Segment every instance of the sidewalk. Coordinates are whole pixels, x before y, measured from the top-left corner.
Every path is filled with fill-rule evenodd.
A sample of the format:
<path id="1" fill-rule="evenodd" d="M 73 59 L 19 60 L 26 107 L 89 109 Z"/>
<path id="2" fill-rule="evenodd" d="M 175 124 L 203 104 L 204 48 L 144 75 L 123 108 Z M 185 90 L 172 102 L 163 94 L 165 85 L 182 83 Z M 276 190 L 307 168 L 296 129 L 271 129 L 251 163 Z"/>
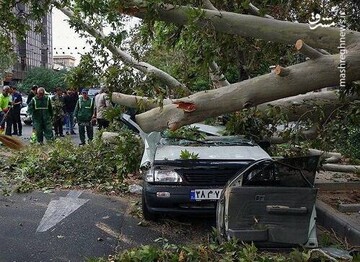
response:
<path id="1" fill-rule="evenodd" d="M 345 214 L 338 211 L 333 208 L 322 201 L 318 199 L 316 203 L 317 215 L 317 223 L 322 226 L 330 230 L 334 230 L 341 238 L 345 239 L 350 244 L 354 246 L 360 246 L 360 213 L 349 214 Z"/>
<path id="2" fill-rule="evenodd" d="M 353 246 L 360 246 L 360 213 L 359 209 L 360 203 L 360 175 L 337 172 L 322 172 L 317 175 L 317 180 L 315 185 L 319 190 L 316 204 L 317 212 L 317 223 L 329 230 L 333 230 L 338 236 L 344 239 L 348 243 Z M 340 208 L 348 205 L 352 206 L 354 208 L 348 209 L 343 208 L 346 212 L 340 212 Z"/>

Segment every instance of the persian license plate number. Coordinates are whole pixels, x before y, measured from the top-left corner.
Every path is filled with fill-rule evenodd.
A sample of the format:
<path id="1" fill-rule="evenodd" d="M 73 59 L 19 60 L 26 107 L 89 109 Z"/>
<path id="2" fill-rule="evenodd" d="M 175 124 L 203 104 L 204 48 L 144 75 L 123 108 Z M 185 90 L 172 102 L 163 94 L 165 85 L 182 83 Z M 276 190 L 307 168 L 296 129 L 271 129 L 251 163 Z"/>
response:
<path id="1" fill-rule="evenodd" d="M 218 200 L 222 191 L 222 189 L 194 189 L 196 190 L 191 190 L 190 194 L 190 198 L 192 201 L 211 200 Z"/>

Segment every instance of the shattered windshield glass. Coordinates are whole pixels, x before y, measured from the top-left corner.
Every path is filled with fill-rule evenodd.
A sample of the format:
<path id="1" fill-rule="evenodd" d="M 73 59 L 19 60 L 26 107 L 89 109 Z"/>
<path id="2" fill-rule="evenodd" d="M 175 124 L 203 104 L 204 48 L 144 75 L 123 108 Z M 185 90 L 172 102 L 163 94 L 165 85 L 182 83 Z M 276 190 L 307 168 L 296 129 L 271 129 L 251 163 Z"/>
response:
<path id="1" fill-rule="evenodd" d="M 206 145 L 211 146 L 239 146 L 243 145 L 250 146 L 255 146 L 252 142 L 241 137 L 231 136 L 227 137 L 206 137 L 202 140 L 192 139 L 193 138 L 180 137 L 176 137 L 164 138 L 164 137 L 160 140 L 160 144 L 163 145 L 175 145 L 202 146 Z"/>

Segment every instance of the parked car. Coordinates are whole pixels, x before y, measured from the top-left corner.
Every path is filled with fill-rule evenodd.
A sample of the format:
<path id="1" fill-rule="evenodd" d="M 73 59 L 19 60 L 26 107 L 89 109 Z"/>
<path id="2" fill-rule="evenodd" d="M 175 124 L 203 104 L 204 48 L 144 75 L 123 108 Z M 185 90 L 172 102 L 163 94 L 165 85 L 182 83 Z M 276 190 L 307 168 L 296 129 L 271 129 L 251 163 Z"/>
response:
<path id="1" fill-rule="evenodd" d="M 100 88 L 90 88 L 88 91 L 88 95 L 90 98 L 94 98 L 96 95 L 100 93 Z"/>
<path id="2" fill-rule="evenodd" d="M 32 119 L 30 115 L 28 114 L 27 109 L 28 111 L 28 107 L 25 101 L 24 103 L 23 101 L 22 106 L 22 107 L 20 111 L 20 115 L 22 122 L 26 125 L 31 125 L 32 123 Z"/>
<path id="3" fill-rule="evenodd" d="M 214 136 L 217 132 L 212 131 L 213 136 L 207 136 L 204 140 L 196 141 L 184 138 L 168 138 L 157 132 L 145 134 L 135 122 L 131 120 L 129 115 L 123 115 L 122 121 L 140 134 L 145 144 L 145 149 L 141 163 L 142 169 L 144 169 L 144 178 L 142 198 L 142 207 L 144 218 L 150 220 L 154 220 L 161 214 L 210 214 L 215 215 L 215 209 L 221 193 L 227 181 L 256 161 L 262 159 L 272 159 L 259 145 L 240 137 L 230 137 Z M 186 160 L 183 156 L 187 154 L 195 157 Z"/>
<path id="4" fill-rule="evenodd" d="M 316 234 L 316 217 L 315 202 L 318 190 L 314 186 L 315 176 L 319 161 L 319 156 L 313 156 L 273 160 L 269 159 L 256 161 L 229 180 L 221 194 L 217 208 L 217 228 L 223 238 L 227 239 L 236 238 L 241 241 L 253 242 L 259 246 L 268 246 L 299 245 L 313 248 L 318 246 Z"/>

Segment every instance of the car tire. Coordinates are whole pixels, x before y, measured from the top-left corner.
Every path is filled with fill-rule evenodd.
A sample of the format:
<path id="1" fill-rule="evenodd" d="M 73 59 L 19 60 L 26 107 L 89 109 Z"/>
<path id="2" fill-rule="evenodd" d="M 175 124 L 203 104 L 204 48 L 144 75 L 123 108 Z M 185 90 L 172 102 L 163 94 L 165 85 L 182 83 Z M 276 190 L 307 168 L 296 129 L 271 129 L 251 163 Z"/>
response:
<path id="1" fill-rule="evenodd" d="M 142 194 L 142 211 L 144 219 L 148 221 L 157 221 L 158 217 L 157 215 L 149 210 L 147 205 L 144 192 Z"/>

